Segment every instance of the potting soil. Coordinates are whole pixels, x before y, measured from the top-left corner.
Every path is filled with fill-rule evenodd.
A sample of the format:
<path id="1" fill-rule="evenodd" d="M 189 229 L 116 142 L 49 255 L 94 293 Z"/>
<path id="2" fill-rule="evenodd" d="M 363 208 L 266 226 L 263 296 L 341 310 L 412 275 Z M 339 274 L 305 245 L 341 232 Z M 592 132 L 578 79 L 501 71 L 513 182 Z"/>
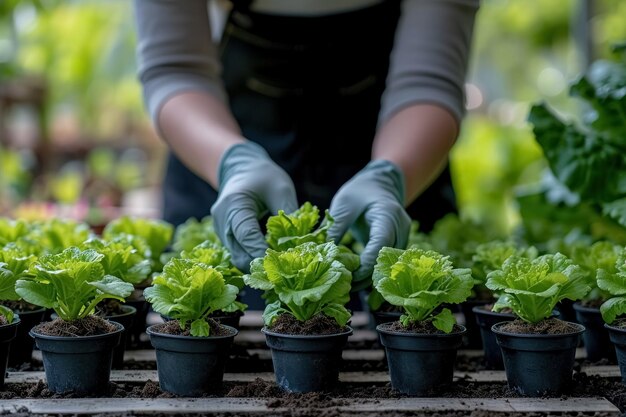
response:
<path id="1" fill-rule="evenodd" d="M 500 330 L 507 333 L 524 334 L 566 334 L 578 331 L 578 329 L 567 322 L 554 318 L 549 318 L 533 324 L 517 319 L 501 326 Z"/>
<path id="2" fill-rule="evenodd" d="M 91 315 L 81 319 L 69 322 L 58 318 L 49 322 L 45 322 L 34 327 L 33 331 L 43 335 L 54 336 L 75 337 L 82 336 L 93 336 L 111 333 L 119 329 L 116 326 L 105 320 L 96 316 Z"/>
<path id="3" fill-rule="evenodd" d="M 335 334 L 345 332 L 346 328 L 341 326 L 332 318 L 323 314 L 319 314 L 306 321 L 302 322 L 298 320 L 290 314 L 282 314 L 276 318 L 269 329 L 273 332 L 285 334 L 302 335 L 316 335 Z"/>

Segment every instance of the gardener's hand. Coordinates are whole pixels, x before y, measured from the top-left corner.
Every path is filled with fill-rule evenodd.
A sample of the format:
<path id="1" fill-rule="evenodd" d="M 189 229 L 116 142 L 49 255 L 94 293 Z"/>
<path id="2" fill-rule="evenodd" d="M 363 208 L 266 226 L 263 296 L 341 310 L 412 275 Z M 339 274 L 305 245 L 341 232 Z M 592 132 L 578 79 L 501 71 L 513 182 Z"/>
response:
<path id="1" fill-rule="evenodd" d="M 219 191 L 217 200 L 211 209 L 215 230 L 222 241 L 231 253 L 233 264 L 242 271 L 249 272 L 250 262 L 254 258 L 264 256 L 267 245 L 258 220 L 267 213 L 276 214 L 281 209 L 288 213 L 297 210 L 297 200 L 294 186 L 288 174 L 274 162 L 260 145 L 252 142 L 245 142 L 233 146 L 226 150 L 220 161 L 218 172 Z"/>
<path id="2" fill-rule="evenodd" d="M 336 221 L 329 231 L 329 237 L 338 242 L 350 228 L 356 239 L 366 244 L 360 257 L 361 265 L 354 273 L 353 278 L 352 290 L 356 291 L 367 287 L 371 282 L 371 275 L 380 249 L 384 246 L 403 248 L 407 245 L 411 221 L 403 206 L 404 198 L 404 177 L 399 168 L 391 162 L 384 160 L 376 160 L 371 162 L 340 188 L 331 203 L 330 214 Z"/>

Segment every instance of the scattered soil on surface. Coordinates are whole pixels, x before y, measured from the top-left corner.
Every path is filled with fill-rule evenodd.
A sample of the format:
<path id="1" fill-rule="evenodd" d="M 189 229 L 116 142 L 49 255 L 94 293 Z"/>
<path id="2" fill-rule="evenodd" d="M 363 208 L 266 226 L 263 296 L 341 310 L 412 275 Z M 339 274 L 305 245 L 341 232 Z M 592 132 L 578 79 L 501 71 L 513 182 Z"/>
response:
<path id="1" fill-rule="evenodd" d="M 501 326 L 500 329 L 505 332 L 520 334 L 566 334 L 575 332 L 579 329 L 569 323 L 555 318 L 549 318 L 533 324 L 527 323 L 521 320 L 517 319 Z"/>
<path id="2" fill-rule="evenodd" d="M 123 304 L 117 300 L 113 299 L 106 299 L 98 304 L 96 307 L 96 314 L 101 317 L 105 317 L 119 315 L 123 314 L 128 312 L 123 310 Z"/>
<path id="3" fill-rule="evenodd" d="M 153 330 L 159 333 L 167 334 L 172 335 L 187 336 L 191 336 L 190 331 L 190 326 L 185 330 L 181 330 L 178 320 L 173 320 L 153 326 Z M 208 317 L 207 321 L 209 325 L 210 329 L 210 336 L 228 336 L 233 334 L 231 330 L 221 325 L 216 321 Z"/>
<path id="4" fill-rule="evenodd" d="M 438 329 L 433 325 L 432 321 L 426 321 L 409 323 L 409 326 L 404 326 L 400 321 L 394 321 L 396 322 L 386 323 L 380 326 L 382 330 L 404 333 L 429 334 L 446 334 Z M 462 327 L 455 325 L 452 331 L 454 333 L 462 331 Z"/>
<path id="5" fill-rule="evenodd" d="M 341 333 L 347 330 L 347 328 L 341 326 L 332 318 L 323 314 L 319 314 L 304 322 L 298 320 L 290 314 L 282 314 L 277 318 L 269 329 L 270 331 L 283 334 L 302 335 L 324 335 Z"/>
<path id="6" fill-rule="evenodd" d="M 116 326 L 101 318 L 96 316 L 91 315 L 81 319 L 69 322 L 57 318 L 50 322 L 44 322 L 34 327 L 33 331 L 40 334 L 51 336 L 63 336 L 67 337 L 90 336 L 100 335 L 104 334 L 111 333 L 117 330 Z"/>

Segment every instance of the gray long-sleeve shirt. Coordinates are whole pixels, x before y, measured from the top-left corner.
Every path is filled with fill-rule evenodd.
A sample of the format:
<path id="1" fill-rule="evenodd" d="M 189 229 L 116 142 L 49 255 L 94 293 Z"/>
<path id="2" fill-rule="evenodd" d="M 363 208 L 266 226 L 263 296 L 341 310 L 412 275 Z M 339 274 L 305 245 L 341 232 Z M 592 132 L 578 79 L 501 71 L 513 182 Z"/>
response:
<path id="1" fill-rule="evenodd" d="M 386 88 L 383 96 L 379 122 L 383 122 L 403 108 L 416 103 L 428 103 L 440 105 L 452 113 L 459 122 L 465 113 L 464 98 L 464 86 L 475 15 L 480 0 L 403 0 L 401 17 L 396 31 Z M 145 103 L 156 125 L 159 111 L 168 98 L 184 91 L 205 91 L 226 101 L 226 95 L 220 79 L 221 67 L 215 46 L 211 39 L 211 32 L 206 0 L 134 0 L 138 31 L 138 47 L 139 75 L 144 88 Z"/>

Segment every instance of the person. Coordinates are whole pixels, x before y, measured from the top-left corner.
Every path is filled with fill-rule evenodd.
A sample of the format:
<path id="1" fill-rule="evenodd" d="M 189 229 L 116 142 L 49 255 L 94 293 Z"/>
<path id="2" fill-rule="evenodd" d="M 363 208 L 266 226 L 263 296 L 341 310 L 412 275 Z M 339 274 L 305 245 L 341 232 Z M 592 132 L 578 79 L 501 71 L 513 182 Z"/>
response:
<path id="1" fill-rule="evenodd" d="M 378 251 L 384 246 L 404 247 L 407 243 L 411 218 L 419 220 L 422 230 L 428 230 L 437 219 L 456 209 L 446 158 L 457 137 L 464 112 L 464 85 L 478 0 L 234 0 L 219 45 L 212 40 L 207 0 L 134 0 L 138 36 L 138 69 L 147 107 L 159 133 L 171 148 L 164 184 L 164 219 L 174 224 L 212 214 L 217 233 L 231 252 L 234 264 L 246 272 L 252 259 L 263 255 L 266 247 L 260 219 L 281 209 L 289 213 L 308 200 L 323 210 L 328 208 L 335 221 L 328 234 L 337 241 L 349 230 L 365 244 L 359 269 L 354 273 L 353 290 L 369 286 Z"/>

